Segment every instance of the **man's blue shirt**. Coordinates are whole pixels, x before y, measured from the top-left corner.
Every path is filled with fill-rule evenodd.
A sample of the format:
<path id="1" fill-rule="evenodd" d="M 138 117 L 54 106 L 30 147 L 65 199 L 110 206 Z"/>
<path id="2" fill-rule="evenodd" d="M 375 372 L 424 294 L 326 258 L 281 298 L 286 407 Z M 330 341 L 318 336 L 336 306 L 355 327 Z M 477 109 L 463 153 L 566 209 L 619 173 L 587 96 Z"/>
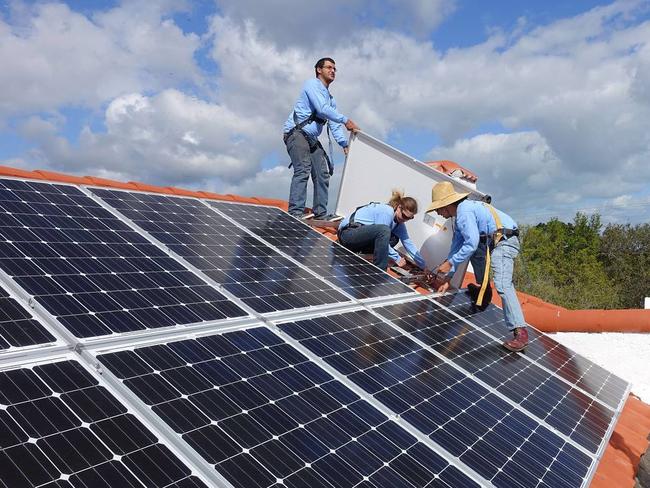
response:
<path id="1" fill-rule="evenodd" d="M 396 223 L 394 219 L 394 210 L 389 204 L 376 203 L 372 203 L 356 210 L 354 221 L 364 225 L 381 224 L 386 225 L 391 229 L 391 233 L 395 234 L 400 240 L 405 249 L 413 258 L 418 266 L 424 269 L 425 262 L 416 247 L 410 239 L 405 225 Z M 400 257 L 396 250 L 389 246 L 388 255 L 394 261 L 398 261 Z M 348 225 L 350 217 L 347 217 L 341 221 L 339 227 L 340 229 Z"/>
<path id="2" fill-rule="evenodd" d="M 478 246 L 481 233 L 490 236 L 496 232 L 497 228 L 495 220 L 487 206 L 482 202 L 470 200 L 464 200 L 458 205 L 451 247 L 447 260 L 452 264 L 450 274 L 454 273 L 459 265 L 469 259 L 476 250 Z M 503 229 L 517 229 L 517 224 L 510 216 L 495 208 Z"/>
<path id="3" fill-rule="evenodd" d="M 307 119 L 314 111 L 318 118 L 330 120 L 330 129 L 334 138 L 341 147 L 346 147 L 348 143 L 346 135 L 342 125 L 347 122 L 348 118 L 338 112 L 336 108 L 336 102 L 320 79 L 313 78 L 306 81 L 292 111 L 284 125 L 283 132 L 286 133 L 296 126 L 294 119 L 294 112 L 299 123 Z M 321 133 L 324 125 L 317 122 L 313 122 L 303 127 L 303 131 L 315 141 Z"/>

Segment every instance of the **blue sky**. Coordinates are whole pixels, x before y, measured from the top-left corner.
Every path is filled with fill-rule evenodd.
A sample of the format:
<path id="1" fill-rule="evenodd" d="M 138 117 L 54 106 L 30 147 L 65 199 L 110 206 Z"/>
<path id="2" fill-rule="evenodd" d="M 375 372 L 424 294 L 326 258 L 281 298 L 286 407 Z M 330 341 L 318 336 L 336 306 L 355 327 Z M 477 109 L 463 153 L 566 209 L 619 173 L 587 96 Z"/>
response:
<path id="1" fill-rule="evenodd" d="M 34 2 L 12 0 L 0 4 L 0 164 L 31 169 L 36 168 L 285 199 L 290 177 L 285 150 L 278 135 L 305 78 L 312 75 L 313 60 L 325 55 L 335 57 L 339 71 L 332 89 L 341 110 L 371 134 L 420 160 L 451 159 L 479 174 L 479 187 L 494 196 L 499 205 L 523 222 L 533 223 L 555 216 L 568 220 L 579 210 L 602 213 L 605 221 L 632 222 L 649 221 L 650 91 L 650 4 L 649 0 L 548 2 L 423 0 L 345 1 L 316 2 L 235 0 L 201 1 L 165 0 Z"/>

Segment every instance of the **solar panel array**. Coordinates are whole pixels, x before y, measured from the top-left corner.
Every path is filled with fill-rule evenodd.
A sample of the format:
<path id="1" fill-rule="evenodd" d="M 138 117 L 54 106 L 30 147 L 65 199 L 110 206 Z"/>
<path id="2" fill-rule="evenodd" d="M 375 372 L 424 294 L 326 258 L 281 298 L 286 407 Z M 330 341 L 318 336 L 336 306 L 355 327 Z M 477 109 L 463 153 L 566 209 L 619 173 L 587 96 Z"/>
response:
<path id="1" fill-rule="evenodd" d="M 146 329 L 195 323 L 246 315 L 243 310 L 96 202 L 75 187 L 42 183 L 1 180 L 0 185 L 0 234 L 3 238 L 0 267 L 53 316 L 77 337 L 92 337 Z"/>
<path id="2" fill-rule="evenodd" d="M 376 315 L 364 310 L 335 316 L 320 317 L 297 322 L 281 324 L 281 328 L 338 371 L 421 431 L 442 447 L 497 486 L 546 486 L 550 487 L 579 486 L 591 466 L 592 459 L 551 430 L 475 380 L 464 371 L 418 344 Z"/>
<path id="3" fill-rule="evenodd" d="M 258 312 L 263 313 L 347 301 L 345 296 L 264 244 L 241 228 L 222 217 L 198 200 L 106 190 L 94 190 L 95 193 L 173 251 Z"/>
<path id="4" fill-rule="evenodd" d="M 0 487 L 149 487 L 192 488 L 206 486 L 263 487 L 575 487 L 588 485 L 630 388 L 627 383 L 533 329 L 527 354 L 506 353 L 498 345 L 506 333 L 500 311 L 493 306 L 477 314 L 463 293 L 426 300 L 398 281 L 279 209 L 146 193 L 0 178 L 0 287 Z"/>
<path id="5" fill-rule="evenodd" d="M 0 286 L 0 350 L 13 350 L 20 348 L 37 345 L 48 344 L 56 342 L 56 338 L 32 317 L 32 315 L 26 310 Z"/>
<path id="6" fill-rule="evenodd" d="M 163 444 L 116 398 L 75 360 L 65 360 L 39 365 L 31 365 L 0 372 L 0 433 L 0 484 L 5 487 L 17 488 L 41 486 L 54 487 L 141 487 L 198 488 L 206 486 Z"/>
<path id="7" fill-rule="evenodd" d="M 235 486 L 243 488 L 278 486 L 355 486 L 361 483 L 368 487 L 405 486 L 479 486 L 438 455 L 266 328 L 260 327 L 231 333 L 102 355 L 99 359 L 148 405 L 175 429 L 177 433 Z"/>
<path id="8" fill-rule="evenodd" d="M 523 356 L 512 356 L 502 349 L 494 338 L 477 329 L 470 327 L 463 320 L 430 301 L 401 304 L 378 309 L 379 314 L 390 319 L 398 326 L 458 365 L 471 376 L 478 379 L 591 451 L 596 453 L 614 415 L 616 407 L 627 386 L 625 382 L 607 372 L 612 381 L 606 385 L 596 376 L 597 388 L 581 383 L 587 390 L 574 386 L 564 378 L 552 374 L 542 365 Z M 610 406 L 601 399 L 618 398 L 618 402 Z M 541 345 L 534 340 L 531 349 L 538 351 Z M 574 368 L 574 377 L 580 369 Z"/>
<path id="9" fill-rule="evenodd" d="M 627 386 L 626 382 L 603 368 L 562 345 L 550 337 L 531 328 L 529 332 L 529 345 L 526 350 L 525 357 L 531 359 L 538 365 L 548 371 L 552 372 L 565 381 L 586 392 L 612 408 L 616 408 Z M 483 312 L 479 313 L 471 304 L 469 296 L 463 293 L 453 295 L 439 297 L 434 300 L 461 318 L 471 319 L 472 324 L 497 341 L 505 339 L 507 334 L 507 328 L 504 324 L 502 311 L 492 304 Z"/>
<path id="10" fill-rule="evenodd" d="M 400 282 L 393 279 L 384 272 L 341 246 L 334 243 L 314 230 L 309 226 L 277 208 L 211 201 L 210 205 L 232 218 L 263 239 L 298 261 L 302 265 L 316 273 L 357 299 L 364 299 L 404 293 L 413 294 L 413 290 Z"/>

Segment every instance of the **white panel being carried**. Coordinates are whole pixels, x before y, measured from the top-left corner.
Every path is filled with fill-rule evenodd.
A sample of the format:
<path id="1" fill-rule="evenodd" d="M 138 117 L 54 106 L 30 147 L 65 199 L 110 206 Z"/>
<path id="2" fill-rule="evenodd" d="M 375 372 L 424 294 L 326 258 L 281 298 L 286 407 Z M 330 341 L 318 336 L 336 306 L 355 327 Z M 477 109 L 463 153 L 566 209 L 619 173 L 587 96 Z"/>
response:
<path id="1" fill-rule="evenodd" d="M 431 189 L 434 184 L 441 181 L 451 181 L 457 191 L 470 192 L 470 198 L 480 200 L 486 195 L 476 190 L 472 185 L 464 181 L 450 177 L 405 154 L 369 135 L 359 132 L 351 138 L 351 142 L 342 177 L 340 190 L 336 206 L 336 214 L 348 216 L 359 206 L 372 202 L 387 202 L 393 189 L 404 191 L 404 195 L 413 197 L 418 201 L 419 211 L 413 220 L 407 224 L 409 235 L 425 259 L 428 268 L 433 268 L 442 262 L 447 256 L 450 247 L 452 234 L 452 220 L 445 220 L 434 212 L 428 214 L 424 213 L 431 201 Z M 451 283 L 454 287 L 459 287 L 466 269 L 466 264 L 455 275 Z"/>

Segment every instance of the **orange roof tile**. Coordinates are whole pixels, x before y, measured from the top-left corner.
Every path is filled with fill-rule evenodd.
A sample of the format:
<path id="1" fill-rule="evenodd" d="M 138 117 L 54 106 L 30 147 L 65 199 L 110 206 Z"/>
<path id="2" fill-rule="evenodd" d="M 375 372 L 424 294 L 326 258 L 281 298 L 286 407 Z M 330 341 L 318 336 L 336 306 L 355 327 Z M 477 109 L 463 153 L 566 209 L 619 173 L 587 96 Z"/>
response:
<path id="1" fill-rule="evenodd" d="M 90 181 L 92 185 L 99 186 L 124 189 L 129 190 L 137 190 L 137 188 L 134 184 L 117 181 L 98 177 L 86 176 L 86 178 Z"/>
<path id="2" fill-rule="evenodd" d="M 43 170 L 36 170 L 32 173 L 39 175 L 44 180 L 59 182 L 63 183 L 80 184 L 89 184 L 90 180 L 85 177 L 74 176 L 61 173 Z"/>
<path id="3" fill-rule="evenodd" d="M 433 168 L 440 172 L 445 174 L 450 175 L 456 171 L 459 171 L 462 177 L 472 182 L 476 182 L 478 180 L 478 176 L 471 171 L 450 160 L 439 160 L 426 162 L 424 164 Z"/>
<path id="4" fill-rule="evenodd" d="M 630 393 L 590 486 L 594 488 L 634 488 L 636 473 L 641 455 L 648 449 L 650 429 L 650 405 L 644 403 L 637 397 Z M 287 210 L 287 202 L 281 200 L 258 198 L 246 198 L 233 195 L 223 195 L 202 191 L 197 192 L 171 187 L 162 187 L 133 182 L 127 183 L 89 176 L 79 177 L 49 171 L 37 170 L 32 172 L 0 165 L 0 176 L 4 176 L 43 180 L 138 190 L 232 201 L 243 203 L 252 203 L 278 207 Z M 313 227 L 332 240 L 336 240 L 336 233 L 334 229 Z M 464 285 L 474 278 L 468 273 L 465 278 Z M 431 292 L 418 286 L 417 291 L 424 294 Z M 495 294 L 494 301 L 499 303 L 499 297 Z M 529 298 L 545 303 L 535 297 Z"/>

